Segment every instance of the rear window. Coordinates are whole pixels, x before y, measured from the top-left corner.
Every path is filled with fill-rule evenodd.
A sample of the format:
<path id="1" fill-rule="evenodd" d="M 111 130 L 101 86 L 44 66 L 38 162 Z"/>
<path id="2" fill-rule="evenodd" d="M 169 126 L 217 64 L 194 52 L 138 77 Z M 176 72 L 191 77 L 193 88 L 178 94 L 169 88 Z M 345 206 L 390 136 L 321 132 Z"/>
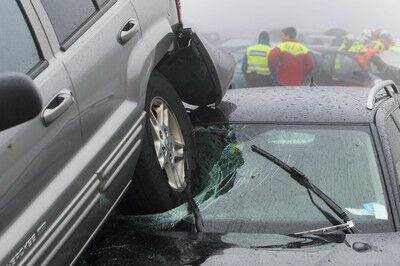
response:
<path id="1" fill-rule="evenodd" d="M 60 43 L 64 42 L 76 31 L 96 12 L 96 8 L 92 0 L 42 0 L 42 3 L 47 13 L 56 33 L 58 39 Z M 102 3 L 106 1 L 104 1 L 98 1 Z"/>

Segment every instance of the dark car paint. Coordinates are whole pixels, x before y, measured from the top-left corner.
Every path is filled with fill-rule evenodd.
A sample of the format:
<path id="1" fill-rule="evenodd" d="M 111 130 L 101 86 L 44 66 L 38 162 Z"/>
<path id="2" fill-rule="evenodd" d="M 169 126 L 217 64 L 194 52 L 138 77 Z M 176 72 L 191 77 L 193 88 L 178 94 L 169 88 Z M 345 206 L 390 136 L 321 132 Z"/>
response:
<path id="1" fill-rule="evenodd" d="M 369 92 L 369 88 L 339 87 L 267 87 L 265 88 L 237 89 L 228 91 L 218 109 L 229 121 L 234 122 L 248 121 L 255 122 L 307 123 L 361 123 L 368 124 L 373 122 L 374 118 L 374 112 L 369 111 L 366 107 Z M 218 122 L 215 116 L 211 114 L 207 116 L 202 114 L 202 118 L 211 122 Z"/>
<path id="2" fill-rule="evenodd" d="M 394 97 L 396 98 L 391 98 L 383 102 L 374 110 L 375 114 L 375 120 L 373 124 L 371 124 L 371 128 L 375 127 L 378 137 L 375 138 L 377 150 L 381 149 L 383 156 L 379 156 L 381 161 L 381 167 L 383 171 L 385 176 L 387 177 L 385 181 L 386 185 L 386 190 L 388 194 L 391 206 L 391 209 L 396 230 L 396 231 L 400 231 L 400 196 L 399 183 L 397 180 L 391 152 L 389 140 L 386 128 L 386 120 L 400 105 L 400 101 L 399 97 Z"/>
<path id="3" fill-rule="evenodd" d="M 384 121 L 392 112 L 400 106 L 400 95 L 392 98 L 383 97 L 376 103 L 373 110 L 368 110 L 366 106 L 370 88 L 338 87 L 270 87 L 267 88 L 260 88 L 229 90 L 218 108 L 205 110 L 200 109 L 192 111 L 190 115 L 193 124 L 197 125 L 219 123 L 237 123 L 241 122 L 252 123 L 293 124 L 363 125 L 368 125 L 371 130 L 373 139 L 376 149 L 376 154 L 379 159 L 381 175 L 385 190 L 386 198 L 390 207 L 395 231 L 400 230 L 400 198 L 397 180 L 392 159 Z"/>
<path id="4" fill-rule="evenodd" d="M 161 264 L 176 265 L 270 265 L 325 265 L 329 264 L 336 265 L 396 265 L 400 260 L 400 237 L 399 233 L 386 234 L 346 235 L 316 236 L 312 235 L 293 237 L 282 235 L 260 234 L 221 234 L 178 232 L 137 232 L 128 228 L 120 229 L 118 222 L 114 221 L 113 226 L 104 229 L 95 249 L 91 247 L 88 251 L 80 260 L 78 265 L 157 265 Z"/>

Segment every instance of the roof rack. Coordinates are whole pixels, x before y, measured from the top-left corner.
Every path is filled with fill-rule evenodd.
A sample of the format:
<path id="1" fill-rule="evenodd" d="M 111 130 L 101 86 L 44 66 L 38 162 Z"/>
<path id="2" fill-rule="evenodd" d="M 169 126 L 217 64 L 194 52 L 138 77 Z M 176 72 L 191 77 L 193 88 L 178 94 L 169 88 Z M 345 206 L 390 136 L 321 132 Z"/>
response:
<path id="1" fill-rule="evenodd" d="M 370 91 L 367 102 L 367 109 L 371 110 L 374 108 L 374 104 L 376 103 L 377 96 L 380 91 L 385 90 L 388 97 L 393 97 L 394 92 L 396 94 L 400 94 L 398 89 L 395 83 L 391 80 L 386 80 L 384 81 L 380 80 L 382 81 L 377 81 Z M 390 86 L 393 90 L 393 94 L 390 90 Z"/>

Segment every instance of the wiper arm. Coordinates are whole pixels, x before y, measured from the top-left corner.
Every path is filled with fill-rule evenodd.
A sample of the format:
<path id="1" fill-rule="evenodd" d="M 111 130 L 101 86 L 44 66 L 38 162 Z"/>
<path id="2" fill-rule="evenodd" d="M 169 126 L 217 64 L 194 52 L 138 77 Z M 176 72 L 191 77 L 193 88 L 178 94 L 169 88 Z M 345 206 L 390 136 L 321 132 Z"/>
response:
<path id="1" fill-rule="evenodd" d="M 205 232 L 205 228 L 203 219 L 199 208 L 194 198 L 192 189 L 192 169 L 188 159 L 188 155 L 185 155 L 185 180 L 187 184 L 186 191 L 189 212 L 193 212 L 194 224 L 194 228 L 196 232 Z M 184 153 L 186 153 L 186 149 L 184 147 Z"/>
<path id="2" fill-rule="evenodd" d="M 355 224 L 350 220 L 348 216 L 340 206 L 332 199 L 323 192 L 308 179 L 301 171 L 294 167 L 292 167 L 286 163 L 264 150 L 255 145 L 251 146 L 252 151 L 257 153 L 262 156 L 266 158 L 281 168 L 289 174 L 296 182 L 315 193 L 320 199 L 324 201 L 327 205 L 337 216 L 343 220 L 345 224 L 351 223 L 353 226 L 346 229 L 352 233 L 354 233 L 353 228 Z"/>
<path id="3" fill-rule="evenodd" d="M 355 227 L 355 226 L 354 222 L 350 221 L 348 222 L 343 224 L 327 227 L 316 229 L 311 230 L 302 232 L 294 233 L 295 237 L 297 235 L 316 234 L 315 235 L 321 234 L 334 233 L 334 232 L 350 230 Z"/>

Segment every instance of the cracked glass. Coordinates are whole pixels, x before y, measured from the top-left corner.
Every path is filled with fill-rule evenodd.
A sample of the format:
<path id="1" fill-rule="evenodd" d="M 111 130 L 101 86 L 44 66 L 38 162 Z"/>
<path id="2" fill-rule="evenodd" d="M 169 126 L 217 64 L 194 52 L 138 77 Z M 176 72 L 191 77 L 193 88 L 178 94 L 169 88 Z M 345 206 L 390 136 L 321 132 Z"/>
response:
<path id="1" fill-rule="evenodd" d="M 216 125 L 194 128 L 198 148 L 199 172 L 204 189 L 196 198 L 208 232 L 278 233 L 283 234 L 331 225 L 327 217 L 329 215 L 337 218 L 321 200 L 313 196 L 314 204 L 310 199 L 306 189 L 294 181 L 288 174 L 271 162 L 251 151 L 251 145 L 256 145 L 268 151 L 285 162 L 303 171 L 312 182 L 333 199 L 345 210 L 361 232 L 384 232 L 392 230 L 390 222 L 375 153 L 368 127 L 308 126 L 293 126 L 253 124 L 249 125 Z M 170 230 L 192 222 L 186 204 L 165 213 L 135 217 L 133 221 L 139 230 Z"/>

